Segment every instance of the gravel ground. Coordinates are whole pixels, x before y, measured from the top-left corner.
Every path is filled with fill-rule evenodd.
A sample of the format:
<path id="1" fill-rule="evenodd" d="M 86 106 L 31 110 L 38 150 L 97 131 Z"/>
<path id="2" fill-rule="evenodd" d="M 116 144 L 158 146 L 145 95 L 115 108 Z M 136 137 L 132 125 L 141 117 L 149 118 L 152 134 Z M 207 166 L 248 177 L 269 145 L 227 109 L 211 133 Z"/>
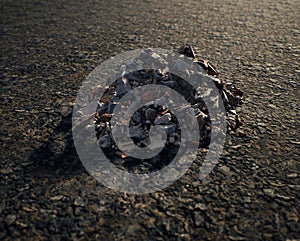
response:
<path id="1" fill-rule="evenodd" d="M 230 0 L 172 0 L 84 1 L 71 0 L 56 1 L 2 0 L 0 4 L 1 18 L 1 59 L 0 64 L 1 104 L 0 154 L 1 158 L 0 185 L 0 240 L 210 240 L 292 240 L 300 237 L 300 211 L 299 110 L 300 2 L 296 0 L 268 0 L 262 1 Z M 241 110 L 245 123 L 238 131 L 227 137 L 225 148 L 219 164 L 202 184 L 198 179 L 199 167 L 196 163 L 181 179 L 165 190 L 147 195 L 132 195 L 117 193 L 96 182 L 82 167 L 72 141 L 71 126 L 72 106 L 82 81 L 98 65 L 113 55 L 136 48 L 157 47 L 172 49 L 180 47 L 184 42 L 194 46 L 197 54 L 212 61 L 218 68 L 223 78 L 228 79 L 245 91 L 245 100 Z"/>

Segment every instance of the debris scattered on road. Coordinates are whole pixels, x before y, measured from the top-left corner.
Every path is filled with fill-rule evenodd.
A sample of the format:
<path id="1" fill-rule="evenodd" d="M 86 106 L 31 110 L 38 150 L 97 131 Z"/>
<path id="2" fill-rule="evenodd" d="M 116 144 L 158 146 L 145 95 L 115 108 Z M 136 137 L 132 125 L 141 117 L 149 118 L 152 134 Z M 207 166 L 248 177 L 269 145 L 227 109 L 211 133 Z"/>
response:
<path id="1" fill-rule="evenodd" d="M 150 145 L 151 136 L 149 136 L 150 129 L 154 126 L 160 126 L 166 133 L 166 137 L 165 145 L 168 150 L 162 151 L 157 158 L 168 159 L 178 151 L 179 143 L 185 143 L 181 136 L 181 130 L 177 118 L 184 118 L 186 125 L 191 125 L 191 118 L 196 117 L 199 126 L 193 127 L 199 129 L 200 137 L 199 147 L 206 147 L 210 143 L 211 133 L 211 123 L 210 114 L 204 98 L 209 98 L 213 103 L 214 107 L 219 108 L 220 104 L 216 95 L 222 96 L 218 99 L 223 102 L 226 115 L 227 132 L 234 131 L 243 123 L 235 109 L 242 103 L 243 96 L 243 92 L 231 83 L 220 78 L 220 73 L 213 64 L 208 61 L 197 58 L 191 46 L 184 46 L 179 49 L 180 58 L 175 60 L 175 56 L 161 56 L 151 49 L 147 49 L 141 53 L 138 60 L 133 60 L 129 63 L 123 65 L 119 71 L 120 77 L 116 78 L 113 84 L 108 87 L 106 92 L 99 101 L 95 116 L 96 135 L 100 146 L 107 156 L 114 159 L 119 158 L 128 160 L 132 158 L 121 151 L 115 143 L 112 134 L 112 127 L 110 121 L 114 115 L 114 111 L 116 107 L 120 102 L 123 96 L 138 87 L 146 85 L 159 85 L 171 88 L 181 94 L 188 102 L 190 106 L 176 106 L 178 112 L 181 116 L 176 116 L 167 107 L 166 103 L 172 102 L 167 92 L 161 98 L 153 100 L 154 93 L 150 91 L 144 91 L 138 96 L 132 95 L 128 104 L 122 104 L 121 108 L 128 108 L 130 114 L 131 109 L 135 113 L 131 116 L 122 116 L 123 120 L 117 120 L 125 126 L 120 129 L 125 132 L 121 134 L 130 137 L 136 146 L 143 147 Z M 208 75 L 213 81 L 219 93 L 206 86 L 196 89 L 189 83 L 182 76 L 191 77 L 191 75 L 198 76 L 203 76 Z M 138 65 L 140 61 L 149 64 L 153 63 L 161 69 L 154 68 L 150 69 L 146 68 L 135 71 L 130 71 L 130 66 L 136 69 L 134 65 Z M 186 60 L 187 57 L 190 62 L 198 64 L 197 73 L 189 71 L 189 64 Z M 179 76 L 167 71 L 171 68 L 175 69 L 183 75 Z M 140 103 L 145 103 L 141 108 L 137 108 Z M 164 163 L 160 168 L 169 163 Z M 159 143 L 161 140 L 154 140 Z M 130 125 L 126 128 L 126 123 Z M 165 136 L 161 134 L 161 139 Z"/>

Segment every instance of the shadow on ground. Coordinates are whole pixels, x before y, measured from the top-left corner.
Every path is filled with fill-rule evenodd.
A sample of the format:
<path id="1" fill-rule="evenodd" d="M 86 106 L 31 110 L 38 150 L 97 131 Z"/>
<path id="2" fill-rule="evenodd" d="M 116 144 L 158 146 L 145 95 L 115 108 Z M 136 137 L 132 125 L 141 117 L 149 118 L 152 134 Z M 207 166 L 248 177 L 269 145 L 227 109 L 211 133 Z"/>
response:
<path id="1" fill-rule="evenodd" d="M 48 141 L 44 143 L 38 148 L 34 150 L 29 157 L 29 161 L 33 163 L 33 166 L 36 171 L 41 174 L 61 175 L 73 175 L 86 171 L 81 163 L 76 151 L 73 140 L 72 135 L 72 112 L 67 115 L 63 117 L 48 139 Z"/>

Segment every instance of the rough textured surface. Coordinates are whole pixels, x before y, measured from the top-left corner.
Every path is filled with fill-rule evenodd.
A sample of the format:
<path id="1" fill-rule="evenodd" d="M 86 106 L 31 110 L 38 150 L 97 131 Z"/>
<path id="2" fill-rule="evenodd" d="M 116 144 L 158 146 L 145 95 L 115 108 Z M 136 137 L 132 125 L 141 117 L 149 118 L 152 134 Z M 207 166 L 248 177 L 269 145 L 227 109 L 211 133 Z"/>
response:
<path id="1" fill-rule="evenodd" d="M 1 118 L 0 141 L 1 164 L 0 177 L 1 186 L 0 191 L 0 239 L 15 240 L 72 239 L 141 240 L 248 240 L 271 239 L 283 240 L 299 238 L 300 223 L 299 180 L 299 93 L 299 42 L 300 4 L 298 0 L 234 1 L 189 1 L 177 0 L 143 1 L 137 0 L 100 2 L 94 1 L 20 1 L 2 0 L 0 4 L 1 20 L 0 36 Z M 72 104 L 82 81 L 92 69 L 112 55 L 135 48 L 158 47 L 169 49 L 177 48 L 185 42 L 199 47 L 196 51 L 199 55 L 212 61 L 218 68 L 223 77 L 233 80 L 245 93 L 245 100 L 241 111 L 246 124 L 227 139 L 224 153 L 219 165 L 203 184 L 197 180 L 198 167 L 196 162 L 186 175 L 166 190 L 148 195 L 128 195 L 116 193 L 99 184 L 83 170 L 73 145 L 70 131 Z"/>

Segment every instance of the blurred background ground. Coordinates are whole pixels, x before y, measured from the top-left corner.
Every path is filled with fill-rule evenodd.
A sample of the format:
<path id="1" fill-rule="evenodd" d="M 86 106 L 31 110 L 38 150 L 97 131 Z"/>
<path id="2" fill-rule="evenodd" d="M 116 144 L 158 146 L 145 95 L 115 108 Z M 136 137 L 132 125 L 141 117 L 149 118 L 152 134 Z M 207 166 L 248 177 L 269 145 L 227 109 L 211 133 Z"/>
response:
<path id="1" fill-rule="evenodd" d="M 0 36 L 1 40 L 0 56 L 1 114 L 0 145 L 1 166 L 0 173 L 0 240 L 85 240 L 89 239 L 110 240 L 268 240 L 292 240 L 300 237 L 299 124 L 299 105 L 300 3 L 296 0 L 262 1 L 180 0 L 76 1 L 56 1 L 2 0 L 0 4 L 1 20 Z M 199 167 L 196 163 L 182 178 L 165 190 L 147 195 L 128 195 L 115 192 L 98 183 L 86 173 L 79 160 L 72 142 L 71 127 L 71 111 L 77 92 L 85 78 L 95 67 L 113 55 L 136 48 L 158 47 L 168 49 L 176 49 L 184 43 L 192 45 L 199 56 L 209 59 L 218 67 L 222 78 L 230 80 L 245 92 L 245 100 L 241 111 L 245 124 L 240 130 L 227 138 L 224 152 L 219 164 L 209 176 L 205 183 L 200 183 L 197 176 Z"/>

